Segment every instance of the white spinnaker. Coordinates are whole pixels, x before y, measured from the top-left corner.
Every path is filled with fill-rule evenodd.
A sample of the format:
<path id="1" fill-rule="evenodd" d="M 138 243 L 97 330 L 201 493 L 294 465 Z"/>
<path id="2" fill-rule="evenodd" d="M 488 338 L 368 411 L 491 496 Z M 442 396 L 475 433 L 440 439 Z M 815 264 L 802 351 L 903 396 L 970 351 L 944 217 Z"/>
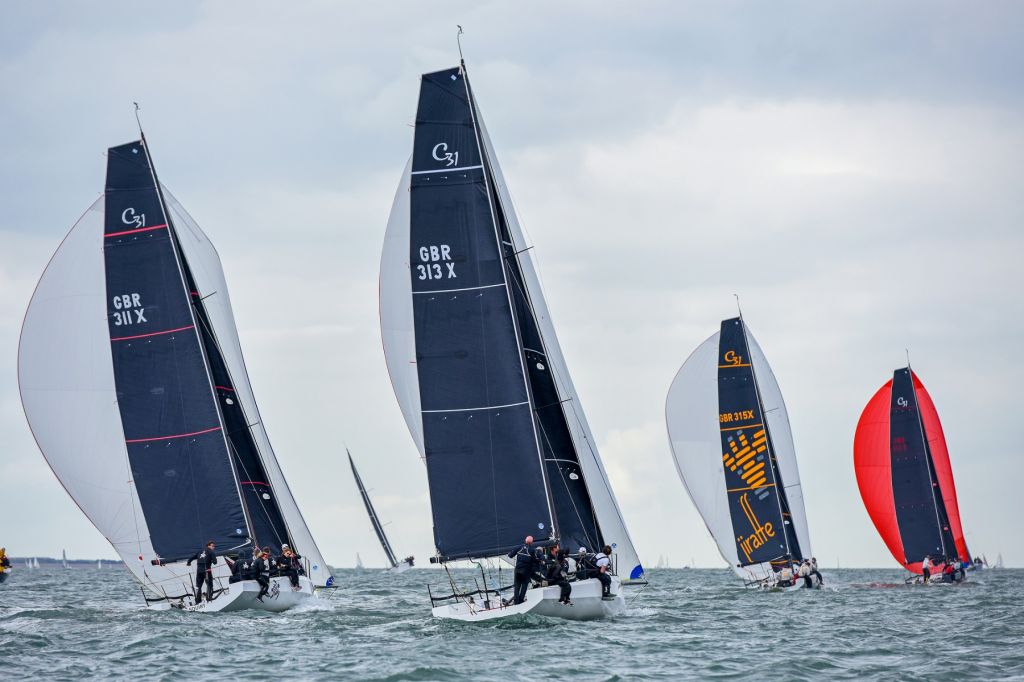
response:
<path id="1" fill-rule="evenodd" d="M 319 550 L 290 490 L 265 430 L 255 399 L 244 362 L 227 286 L 219 256 L 213 244 L 192 218 L 166 188 L 162 190 L 183 252 L 194 278 L 234 386 L 235 393 L 251 426 L 251 432 L 257 444 L 271 487 L 295 545 L 294 549 L 308 561 L 309 578 L 315 586 L 324 586 L 331 577 L 330 570 Z"/>
<path id="2" fill-rule="evenodd" d="M 385 235 L 380 268 L 379 291 L 379 311 L 383 346 L 387 366 L 395 394 L 407 424 L 421 457 L 425 456 L 418 373 L 416 362 L 415 334 L 410 267 L 410 196 L 412 160 L 411 156 L 402 174 L 394 199 Z"/>
<path id="3" fill-rule="evenodd" d="M 41 277 L 27 309 L 21 333 L 18 356 L 19 388 L 26 417 L 40 450 L 60 482 L 94 526 L 104 535 L 136 578 L 156 594 L 178 595 L 187 592 L 193 570 L 183 564 L 152 566 L 150 562 L 155 557 L 146 521 L 134 489 L 115 389 L 107 315 L 103 243 L 104 196 L 100 196 L 72 228 L 54 254 Z"/>
<path id="4" fill-rule="evenodd" d="M 768 563 L 740 567 L 725 485 L 719 426 L 718 387 L 718 356 L 720 332 L 716 332 L 699 346 L 684 363 L 671 384 L 666 403 L 666 422 L 674 461 L 684 486 L 705 522 L 724 559 L 739 576 L 749 580 L 760 580 L 773 574 Z M 792 521 L 804 556 L 810 557 L 810 544 L 791 431 L 780 389 L 760 347 L 747 327 L 747 339 L 771 437 L 790 507 Z"/>
<path id="5" fill-rule="evenodd" d="M 489 136 L 477 106 L 476 112 L 482 140 L 493 172 L 496 187 L 513 240 L 520 253 L 518 258 L 521 270 L 539 326 L 545 350 L 566 417 L 587 486 L 605 541 L 614 545 L 621 581 L 626 582 L 643 577 L 642 565 L 627 529 L 597 449 L 597 444 L 591 431 L 561 351 L 532 256 L 532 250 L 527 250 L 527 240 L 517 217 L 515 209 Z"/>

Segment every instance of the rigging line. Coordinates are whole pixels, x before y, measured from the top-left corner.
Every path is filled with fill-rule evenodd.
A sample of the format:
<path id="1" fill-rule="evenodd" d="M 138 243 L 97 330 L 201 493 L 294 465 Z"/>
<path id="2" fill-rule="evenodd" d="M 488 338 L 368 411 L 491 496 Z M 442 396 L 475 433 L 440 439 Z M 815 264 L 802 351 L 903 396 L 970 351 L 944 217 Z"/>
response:
<path id="1" fill-rule="evenodd" d="M 588 544 L 590 544 L 596 539 L 591 537 L 590 533 L 571 492 L 565 476 L 560 467 L 556 466 L 564 487 L 567 493 L 580 526 L 584 531 Z M 540 427 L 541 433 L 551 452 L 554 453 L 555 451 L 542 421 L 538 419 L 538 424 Z M 600 537 L 599 530 L 595 525 L 594 532 L 596 537 Z M 593 517 L 596 524 L 596 512 Z M 594 542 L 595 547 L 600 543 Z M 591 509 L 593 509 L 592 502 L 591 503 Z M 587 492 L 589 498 L 589 489 Z M 574 462 L 578 465 L 580 463 Z"/>
<path id="2" fill-rule="evenodd" d="M 456 37 L 457 39 L 457 44 L 460 57 L 460 64 L 464 64 L 464 60 L 463 55 L 461 44 L 461 37 L 464 32 L 462 25 L 457 25 L 457 29 L 458 29 Z"/>

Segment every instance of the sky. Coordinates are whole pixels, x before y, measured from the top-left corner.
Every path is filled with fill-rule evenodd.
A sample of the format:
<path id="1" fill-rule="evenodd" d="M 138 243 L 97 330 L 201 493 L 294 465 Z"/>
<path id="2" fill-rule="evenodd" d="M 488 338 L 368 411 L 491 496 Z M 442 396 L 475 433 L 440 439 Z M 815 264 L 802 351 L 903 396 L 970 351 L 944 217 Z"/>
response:
<path id="1" fill-rule="evenodd" d="M 137 100 L 159 175 L 219 248 L 247 364 L 266 427 L 289 483 L 326 559 L 337 566 L 385 562 L 350 476 L 343 449 L 350 447 L 398 554 L 433 554 L 426 474 L 392 392 L 381 347 L 377 293 L 380 253 L 391 201 L 411 147 L 419 74 L 457 64 L 456 24 L 465 28 L 462 44 L 478 101 L 539 267 L 559 339 L 628 527 L 645 564 L 725 566 L 674 470 L 663 418 L 668 384 L 691 351 L 735 313 L 735 292 L 786 398 L 799 462 L 813 551 L 824 566 L 896 566 L 860 503 L 852 462 L 853 433 L 863 405 L 910 355 L 944 422 L 969 547 L 1024 566 L 1018 521 L 1024 513 L 1020 385 L 1024 384 L 1021 256 L 1024 252 L 1024 5 L 1013 2 L 561 2 L 384 3 L 232 1 L 159 3 L 134 1 L 9 3 L 0 30 L 0 496 L 0 543 L 16 556 L 114 557 L 114 552 L 68 497 L 37 450 L 21 409 L 15 366 L 20 325 L 36 281 L 64 234 L 102 191 L 106 148 L 137 138 L 132 102 Z"/>

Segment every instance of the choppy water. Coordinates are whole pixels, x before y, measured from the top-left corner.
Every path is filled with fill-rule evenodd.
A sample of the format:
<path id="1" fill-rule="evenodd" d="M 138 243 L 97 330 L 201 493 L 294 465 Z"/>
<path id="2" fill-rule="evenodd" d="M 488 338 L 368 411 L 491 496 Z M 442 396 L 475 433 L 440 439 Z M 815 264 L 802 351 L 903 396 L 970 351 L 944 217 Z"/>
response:
<path id="1" fill-rule="evenodd" d="M 903 588 L 899 570 L 825 570 L 827 590 L 772 594 L 743 589 L 726 569 L 653 571 L 652 584 L 632 602 L 628 615 L 611 620 L 583 623 L 530 618 L 477 625 L 431 619 L 424 585 L 443 581 L 440 571 L 414 570 L 398 576 L 376 571 L 336 571 L 343 588 L 330 604 L 283 614 L 192 614 L 144 611 L 138 589 L 124 569 L 18 570 L 0 589 L 0 671 L 6 677 L 82 678 L 95 676 L 156 679 L 207 678 L 264 679 L 284 673 L 293 679 L 432 680 L 501 680 L 572 676 L 581 680 L 715 678 L 783 679 L 866 678 L 910 680 L 1024 678 L 1024 570 L 973 572 L 967 585 L 936 588 Z"/>

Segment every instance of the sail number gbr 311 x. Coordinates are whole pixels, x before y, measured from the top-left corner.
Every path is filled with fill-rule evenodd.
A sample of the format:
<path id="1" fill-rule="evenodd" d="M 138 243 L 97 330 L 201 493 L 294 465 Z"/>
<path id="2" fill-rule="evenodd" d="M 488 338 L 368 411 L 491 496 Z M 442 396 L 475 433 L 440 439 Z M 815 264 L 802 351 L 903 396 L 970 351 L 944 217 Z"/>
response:
<path id="1" fill-rule="evenodd" d="M 456 278 L 455 265 L 452 259 L 450 246 L 446 244 L 422 246 L 418 249 L 418 255 L 421 262 L 415 266 L 418 273 L 418 280 L 452 279 Z"/>

